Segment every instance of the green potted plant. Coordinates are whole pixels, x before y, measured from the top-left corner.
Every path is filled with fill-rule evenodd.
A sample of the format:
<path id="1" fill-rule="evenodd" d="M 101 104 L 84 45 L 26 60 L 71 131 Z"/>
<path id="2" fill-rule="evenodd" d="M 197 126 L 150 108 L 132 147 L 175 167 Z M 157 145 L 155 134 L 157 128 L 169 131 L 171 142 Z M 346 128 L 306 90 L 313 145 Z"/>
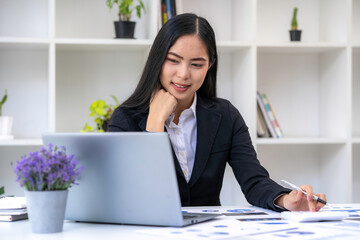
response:
<path id="1" fill-rule="evenodd" d="M 7 99 L 8 95 L 7 94 L 7 89 L 5 89 L 5 94 L 2 98 L 0 102 L 0 139 L 12 139 L 13 137 L 11 134 L 12 129 L 13 117 L 9 116 L 3 116 L 2 113 L 2 108 Z"/>
<path id="2" fill-rule="evenodd" d="M 3 197 L 1 196 L 5 194 L 4 186 L 0 187 L 0 197 Z"/>
<path id="3" fill-rule="evenodd" d="M 25 194 L 28 213 L 32 232 L 37 233 L 47 233 L 62 232 L 63 226 L 68 190 L 72 185 L 77 184 L 84 167 L 79 165 L 78 161 L 75 160 L 74 155 L 68 155 L 64 146 L 60 147 L 49 145 L 41 147 L 40 151 L 31 152 L 27 155 L 22 156 L 15 166 L 14 171 L 17 177 L 16 181 L 25 189 Z"/>
<path id="4" fill-rule="evenodd" d="M 130 21 L 132 16 L 132 13 L 135 9 L 136 11 L 137 16 L 140 20 L 141 16 L 141 12 L 142 10 L 146 13 L 145 7 L 142 1 L 143 0 L 136 0 L 137 4 L 134 3 L 134 0 L 106 0 L 106 4 L 111 10 L 115 4 L 118 5 L 118 11 L 119 21 L 114 21 L 115 30 L 116 36 L 116 38 L 134 38 L 134 34 L 136 22 L 132 21 Z"/>
<path id="5" fill-rule="evenodd" d="M 293 14 L 291 22 L 291 30 L 289 31 L 290 33 L 290 40 L 293 41 L 300 41 L 301 39 L 301 30 L 298 30 L 298 26 L 297 17 L 298 8 L 296 6 L 293 11 Z"/>
<path id="6" fill-rule="evenodd" d="M 119 105 L 118 99 L 113 95 L 110 96 L 114 99 L 116 105 L 108 104 L 103 100 L 97 100 L 92 103 L 89 108 L 90 112 L 89 116 L 95 118 L 94 120 L 98 128 L 94 129 L 86 123 L 81 132 L 90 132 L 94 131 L 101 132 L 106 132 L 108 127 L 108 123 L 110 119 L 113 112 Z"/>

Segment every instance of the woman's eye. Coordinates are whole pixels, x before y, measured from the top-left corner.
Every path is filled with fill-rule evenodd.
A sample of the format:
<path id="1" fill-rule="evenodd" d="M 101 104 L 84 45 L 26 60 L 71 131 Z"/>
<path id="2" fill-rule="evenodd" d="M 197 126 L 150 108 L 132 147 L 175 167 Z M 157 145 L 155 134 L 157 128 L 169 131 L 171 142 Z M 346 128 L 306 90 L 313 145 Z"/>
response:
<path id="1" fill-rule="evenodd" d="M 174 59 L 168 58 L 167 59 L 167 60 L 173 63 L 178 63 L 178 61 Z"/>
<path id="2" fill-rule="evenodd" d="M 197 68 L 200 68 L 204 65 L 202 64 L 196 64 L 194 63 L 191 65 Z"/>

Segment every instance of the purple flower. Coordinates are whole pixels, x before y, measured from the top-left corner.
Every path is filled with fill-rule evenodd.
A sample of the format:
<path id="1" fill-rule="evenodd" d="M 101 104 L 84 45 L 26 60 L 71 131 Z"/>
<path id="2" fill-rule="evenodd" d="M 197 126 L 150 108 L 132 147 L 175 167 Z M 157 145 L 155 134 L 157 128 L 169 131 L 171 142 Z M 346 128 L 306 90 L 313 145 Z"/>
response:
<path id="1" fill-rule="evenodd" d="M 15 166 L 14 171 L 17 176 L 16 180 L 20 185 L 22 187 L 29 191 L 42 191 L 65 190 L 72 186 L 72 184 L 76 184 L 84 168 L 78 164 L 73 155 L 68 156 L 66 153 L 66 148 L 63 146 L 59 148 L 51 144 L 42 147 L 38 152 L 31 152 L 26 156 L 22 156 Z"/>

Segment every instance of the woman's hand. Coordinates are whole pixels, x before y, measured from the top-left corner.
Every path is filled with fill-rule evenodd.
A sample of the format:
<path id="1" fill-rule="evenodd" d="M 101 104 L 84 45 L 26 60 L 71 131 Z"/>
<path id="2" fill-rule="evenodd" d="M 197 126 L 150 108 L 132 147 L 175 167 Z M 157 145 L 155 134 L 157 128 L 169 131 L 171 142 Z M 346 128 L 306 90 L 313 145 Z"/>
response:
<path id="1" fill-rule="evenodd" d="M 326 197 L 324 193 L 314 194 L 313 190 L 312 186 L 307 185 L 303 185 L 299 187 L 304 190 L 307 194 L 307 196 L 304 194 L 299 190 L 294 190 L 288 194 L 286 194 L 276 199 L 275 204 L 284 208 L 291 211 L 318 211 L 325 205 L 312 199 L 313 195 L 315 195 L 320 198 L 326 201 Z"/>
<path id="2" fill-rule="evenodd" d="M 166 120 L 175 110 L 177 105 L 177 101 L 175 97 L 170 94 L 163 89 L 159 89 L 153 96 L 150 102 L 149 113 L 149 115 L 147 121 L 146 129 L 147 131 L 156 132 L 163 132 L 164 130 L 164 125 Z"/>

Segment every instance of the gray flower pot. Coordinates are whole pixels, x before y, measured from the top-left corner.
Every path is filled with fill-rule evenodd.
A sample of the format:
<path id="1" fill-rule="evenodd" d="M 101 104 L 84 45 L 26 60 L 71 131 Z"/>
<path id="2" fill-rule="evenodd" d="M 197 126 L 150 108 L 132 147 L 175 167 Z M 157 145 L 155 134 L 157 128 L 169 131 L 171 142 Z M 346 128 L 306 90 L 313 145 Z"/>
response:
<path id="1" fill-rule="evenodd" d="M 33 233 L 51 233 L 62 232 L 66 205 L 67 198 L 68 194 L 68 189 L 63 191 L 25 191 L 25 195 L 27 203 L 28 216 L 30 221 L 31 229 Z"/>

